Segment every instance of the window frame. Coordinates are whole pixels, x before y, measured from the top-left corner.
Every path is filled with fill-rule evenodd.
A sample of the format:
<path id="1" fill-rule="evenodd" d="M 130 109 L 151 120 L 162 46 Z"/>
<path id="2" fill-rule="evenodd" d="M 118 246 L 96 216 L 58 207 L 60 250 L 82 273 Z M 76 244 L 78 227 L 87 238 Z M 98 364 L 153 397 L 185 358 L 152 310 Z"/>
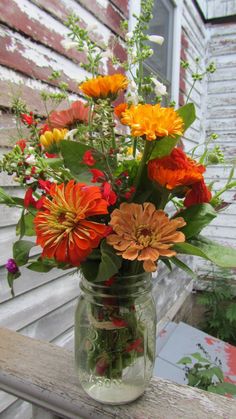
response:
<path id="1" fill-rule="evenodd" d="M 171 91 L 170 96 L 172 101 L 175 101 L 177 106 L 179 103 L 179 99 L 180 67 L 181 45 L 181 20 L 182 14 L 183 0 L 170 0 L 174 7 L 173 14 L 173 27 L 172 50 L 172 59 L 170 60 L 172 63 L 172 67 L 170 72 L 171 78 L 170 83 L 171 81 Z M 139 15 L 141 10 L 141 0 L 130 0 L 129 5 L 129 31 L 133 30 L 136 22 L 135 17 L 134 19 L 133 14 Z"/>

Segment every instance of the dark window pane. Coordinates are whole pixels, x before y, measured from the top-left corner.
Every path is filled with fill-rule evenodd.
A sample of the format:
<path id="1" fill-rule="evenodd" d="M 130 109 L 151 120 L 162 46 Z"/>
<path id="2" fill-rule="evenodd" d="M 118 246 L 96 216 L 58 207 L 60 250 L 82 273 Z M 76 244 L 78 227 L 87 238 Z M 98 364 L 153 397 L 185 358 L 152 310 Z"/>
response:
<path id="1" fill-rule="evenodd" d="M 149 30 L 146 32 L 150 35 L 159 35 L 164 36 L 165 40 L 162 46 L 152 42 L 148 43 L 154 51 L 154 55 L 145 61 L 147 65 L 154 73 L 159 74 L 160 78 L 164 81 L 171 81 L 172 54 L 173 22 L 173 16 L 174 6 L 171 0 L 155 0 L 154 5 L 153 14 L 153 18 L 150 23 Z"/>

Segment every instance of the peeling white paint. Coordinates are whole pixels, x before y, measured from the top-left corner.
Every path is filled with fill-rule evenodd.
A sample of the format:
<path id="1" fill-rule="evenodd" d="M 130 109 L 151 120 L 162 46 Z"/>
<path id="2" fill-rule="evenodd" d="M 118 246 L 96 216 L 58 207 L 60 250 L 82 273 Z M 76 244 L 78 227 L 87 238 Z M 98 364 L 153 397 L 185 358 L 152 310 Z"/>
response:
<path id="1" fill-rule="evenodd" d="M 17 45 L 15 39 L 13 38 L 11 38 L 11 44 L 6 46 L 6 50 L 12 52 L 13 52 L 17 49 Z"/>
<path id="2" fill-rule="evenodd" d="M 104 8 L 107 8 L 108 4 L 108 0 L 96 0 L 98 4 Z"/>
<path id="3" fill-rule="evenodd" d="M 68 29 L 62 24 L 38 7 L 31 3 L 30 3 L 26 0 L 14 0 L 14 1 L 19 8 L 20 8 L 23 13 L 27 14 L 27 15 L 30 20 L 34 20 L 37 23 L 39 23 L 44 26 L 53 33 L 54 32 L 63 36 L 68 34 Z M 32 30 L 32 28 L 29 24 L 27 29 Z M 47 40 L 46 37 L 43 39 Z"/>
<path id="4" fill-rule="evenodd" d="M 107 45 L 112 34 L 111 31 L 94 17 L 94 16 L 82 7 L 76 2 L 76 3 L 72 0 L 62 0 L 62 2 L 68 10 L 68 15 L 70 11 L 71 12 L 72 12 L 78 16 L 85 23 L 90 26 L 95 24 L 97 28 L 96 31 L 102 38 L 103 36 L 103 40 Z M 101 2 L 100 1 L 109 3 L 106 1 L 108 0 L 99 0 L 99 4 Z"/>
<path id="5" fill-rule="evenodd" d="M 0 67 L 0 80 L 5 82 L 9 82 L 9 92 L 10 90 L 10 83 L 12 83 L 20 86 L 25 86 L 33 90 L 42 91 L 46 89 L 48 93 L 59 93 L 60 91 L 58 88 L 50 86 L 47 84 L 43 82 L 36 80 L 28 78 L 22 76 L 18 73 L 14 71 L 1 66 Z M 77 100 L 78 96 L 72 93 L 69 97 L 70 100 Z"/>
<path id="6" fill-rule="evenodd" d="M 6 32 L 10 39 L 14 39 L 21 54 L 24 58 L 30 62 L 35 66 L 42 68 L 51 68 L 51 71 L 62 71 L 70 79 L 75 79 L 81 74 L 84 78 L 89 77 L 89 73 L 70 60 L 53 51 L 46 47 L 32 42 L 21 35 L 17 33 L 7 30 Z"/>

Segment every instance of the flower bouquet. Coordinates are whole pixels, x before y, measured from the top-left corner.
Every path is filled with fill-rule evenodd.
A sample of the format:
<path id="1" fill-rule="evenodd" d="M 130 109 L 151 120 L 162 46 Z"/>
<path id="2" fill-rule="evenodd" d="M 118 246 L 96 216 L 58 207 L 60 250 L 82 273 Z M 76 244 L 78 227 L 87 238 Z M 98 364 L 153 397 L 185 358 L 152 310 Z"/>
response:
<path id="1" fill-rule="evenodd" d="M 87 62 L 82 67 L 91 74 L 78 87 L 84 100 L 76 100 L 65 110 L 56 110 L 56 106 L 67 97 L 65 82 L 61 83 L 62 93 L 54 95 L 43 91 L 42 98 L 46 106 L 46 118 L 33 114 L 19 98 L 13 101 L 19 137 L 11 151 L 4 155 L 0 164 L 0 169 L 14 176 L 14 180 L 25 188 L 24 198 L 13 197 L 0 189 L 0 202 L 9 206 L 21 208 L 22 212 L 17 227 L 19 238 L 13 245 L 13 258 L 7 261 L 8 282 L 14 293 L 14 282 L 20 275 L 20 267 L 24 265 L 32 271 L 47 272 L 54 268 L 66 269 L 76 267 L 82 272 L 81 287 L 85 294 L 76 312 L 76 357 L 81 383 L 91 396 L 101 401 L 112 402 L 116 392 L 116 402 L 128 402 L 142 393 L 150 378 L 155 357 L 155 309 L 150 295 L 151 275 L 161 263 L 171 269 L 174 264 L 191 275 L 195 275 L 180 257 L 185 254 L 199 256 L 222 267 L 236 267 L 236 250 L 222 246 L 203 237 L 200 233 L 216 216 L 221 202 L 221 193 L 235 185 L 232 172 L 225 188 L 215 194 L 204 180 L 204 173 L 213 155 L 215 160 L 223 157 L 218 149 L 208 150 L 209 138 L 203 154 L 199 156 L 197 146 L 187 155 L 178 142 L 196 118 L 194 106 L 191 102 L 176 110 L 171 102 L 165 107 L 161 105 L 163 94 L 167 98 L 166 88 L 152 74 L 144 77 L 143 62 L 153 53 L 146 41 L 162 43 L 164 38 L 146 35 L 152 8 L 152 1 L 145 1 L 134 31 L 127 34 L 127 60 L 121 63 L 112 51 L 103 52 L 90 40 L 88 32 L 81 28 L 77 18 L 70 16 L 68 20 L 70 46 L 87 52 Z M 109 75 L 100 75 L 102 61 L 109 56 L 119 72 Z M 30 254 L 32 247 L 40 245 L 42 250 L 38 258 Z M 214 65 L 210 63 L 205 72 L 214 72 Z M 22 127 L 29 133 L 22 138 Z M 52 77 L 57 79 L 61 74 L 53 72 Z M 54 105 L 48 112 L 48 102 Z M 156 98 L 150 102 L 149 95 Z"/>

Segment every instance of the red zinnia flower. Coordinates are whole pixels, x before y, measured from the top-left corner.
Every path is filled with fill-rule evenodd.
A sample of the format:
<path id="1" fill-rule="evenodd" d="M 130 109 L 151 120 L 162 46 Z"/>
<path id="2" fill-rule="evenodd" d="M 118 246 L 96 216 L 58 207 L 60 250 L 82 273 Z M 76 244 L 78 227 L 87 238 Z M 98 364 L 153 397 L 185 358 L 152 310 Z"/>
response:
<path id="1" fill-rule="evenodd" d="M 192 185 L 190 190 L 187 193 L 184 202 L 185 207 L 189 207 L 189 206 L 203 203 L 207 203 L 211 201 L 212 196 L 211 192 L 207 187 L 203 179 L 201 181 L 197 182 Z"/>

